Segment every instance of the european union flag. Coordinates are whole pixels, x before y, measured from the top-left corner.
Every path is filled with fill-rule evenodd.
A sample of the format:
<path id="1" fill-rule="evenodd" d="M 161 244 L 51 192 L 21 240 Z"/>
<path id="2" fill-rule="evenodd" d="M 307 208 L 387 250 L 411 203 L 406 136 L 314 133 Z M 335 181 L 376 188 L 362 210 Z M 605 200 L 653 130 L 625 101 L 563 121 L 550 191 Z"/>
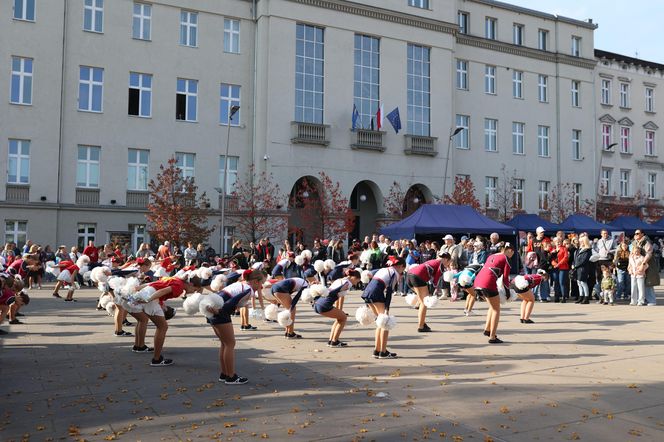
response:
<path id="1" fill-rule="evenodd" d="M 400 117 L 399 111 L 398 107 L 386 115 L 386 117 L 391 124 L 397 134 L 402 127 Z"/>
<path id="2" fill-rule="evenodd" d="M 352 128 L 353 132 L 357 127 L 357 124 L 360 116 L 355 104 L 353 105 L 352 118 Z"/>

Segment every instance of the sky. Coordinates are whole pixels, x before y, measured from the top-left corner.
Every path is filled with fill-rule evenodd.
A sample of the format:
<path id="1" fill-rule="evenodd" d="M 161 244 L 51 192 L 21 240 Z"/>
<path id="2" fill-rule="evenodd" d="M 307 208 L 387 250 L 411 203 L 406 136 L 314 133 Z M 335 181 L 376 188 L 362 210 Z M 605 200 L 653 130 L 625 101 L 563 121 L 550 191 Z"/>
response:
<path id="1" fill-rule="evenodd" d="M 590 18 L 599 26 L 594 32 L 595 48 L 659 63 L 664 64 L 664 40 L 662 32 L 664 28 L 664 0 L 508 0 L 502 0 L 504 2 L 584 21 Z"/>

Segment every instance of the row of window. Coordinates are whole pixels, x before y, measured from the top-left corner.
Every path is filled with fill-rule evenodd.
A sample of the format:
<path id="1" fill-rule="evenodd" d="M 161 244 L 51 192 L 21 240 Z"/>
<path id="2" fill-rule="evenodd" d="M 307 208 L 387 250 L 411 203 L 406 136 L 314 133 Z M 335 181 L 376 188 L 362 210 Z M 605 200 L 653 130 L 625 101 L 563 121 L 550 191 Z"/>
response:
<path id="1" fill-rule="evenodd" d="M 631 184 L 631 170 L 627 169 L 619 169 L 619 191 L 618 195 L 621 197 L 632 197 L 633 195 Z M 611 194 L 613 169 L 609 167 L 603 167 L 600 176 L 600 185 L 599 194 L 607 196 Z M 649 199 L 656 199 L 657 197 L 656 191 L 657 187 L 657 174 L 653 172 L 648 172 L 646 184 L 646 197 Z"/>
<path id="2" fill-rule="evenodd" d="M 82 188 L 100 188 L 100 168 L 102 149 L 98 146 L 90 146 L 78 145 L 77 152 L 76 186 Z M 11 184 L 26 185 L 30 184 L 30 140 L 9 139 L 7 183 Z M 127 190 L 138 191 L 148 191 L 150 150 L 141 149 L 128 149 L 127 168 Z M 237 181 L 239 157 L 229 155 L 228 168 L 228 179 L 224 181 L 225 156 L 221 155 L 219 159 L 219 187 L 228 189 L 227 193 L 233 193 Z M 184 177 L 195 177 L 195 169 L 196 155 L 191 153 L 176 152 L 177 165 L 181 170 Z"/>
<path id="3" fill-rule="evenodd" d="M 80 66 L 79 71 L 78 104 L 78 110 L 92 112 L 103 112 L 104 68 L 85 66 Z M 152 116 L 152 94 L 153 74 L 130 72 L 129 77 L 128 100 L 128 114 L 148 118 Z M 33 71 L 34 59 L 12 56 L 11 96 L 10 100 L 12 104 L 32 105 Z M 178 78 L 176 82 L 176 119 L 193 122 L 197 121 L 198 97 L 198 80 Z M 220 115 L 219 120 L 221 124 L 228 124 L 231 106 L 240 106 L 240 86 L 222 83 L 220 87 Z M 230 121 L 230 125 L 240 126 L 240 115 L 239 110 Z"/>
<path id="4" fill-rule="evenodd" d="M 600 104 L 609 106 L 613 105 L 612 98 L 612 81 L 609 79 L 602 79 L 600 87 Z M 630 86 L 629 82 L 619 82 L 619 107 L 627 109 L 631 109 Z M 650 86 L 645 86 L 644 91 L 644 110 L 651 113 L 655 112 L 655 88 Z"/>
<path id="5" fill-rule="evenodd" d="M 132 16 L 132 38 L 149 41 L 152 37 L 152 5 L 148 3 L 134 2 Z M 104 33 L 104 0 L 83 0 L 83 30 L 90 32 Z M 198 47 L 198 12 L 189 10 L 180 10 L 180 24 L 179 43 L 184 46 Z M 224 31 L 223 46 L 225 52 L 234 53 L 240 53 L 240 20 L 224 18 Z M 14 19 L 34 22 L 36 18 L 36 0 L 14 0 Z"/>
<path id="6" fill-rule="evenodd" d="M 625 154 L 629 154 L 633 153 L 632 144 L 632 127 L 621 125 L 619 127 L 619 142 L 614 144 L 613 129 L 613 124 L 607 123 L 602 123 L 601 128 L 602 148 L 605 150 L 611 150 L 618 143 L 620 153 Z M 657 156 L 656 145 L 656 132 L 653 130 L 645 129 L 644 142 L 644 151 L 646 156 Z"/>
<path id="7" fill-rule="evenodd" d="M 484 38 L 492 40 L 498 40 L 498 19 L 493 17 L 486 16 L 484 23 Z M 511 43 L 520 47 L 525 45 L 525 25 L 518 23 L 513 23 L 512 30 L 512 36 Z M 463 34 L 471 34 L 470 23 L 470 13 L 463 11 L 458 11 L 457 19 L 457 23 L 459 27 L 459 32 Z M 549 34 L 549 30 L 539 28 L 537 32 L 537 49 L 544 51 L 550 51 Z M 570 42 L 570 55 L 577 57 L 581 57 L 581 49 L 582 37 L 572 35 Z"/>

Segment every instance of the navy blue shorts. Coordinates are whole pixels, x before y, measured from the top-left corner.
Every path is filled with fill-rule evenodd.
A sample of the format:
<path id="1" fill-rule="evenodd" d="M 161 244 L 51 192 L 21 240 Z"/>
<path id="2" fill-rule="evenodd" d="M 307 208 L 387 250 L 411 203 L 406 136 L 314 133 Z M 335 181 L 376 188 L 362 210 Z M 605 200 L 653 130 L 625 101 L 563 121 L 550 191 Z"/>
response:
<path id="1" fill-rule="evenodd" d="M 211 318 L 207 318 L 207 323 L 213 325 L 217 325 L 230 323 L 232 322 L 231 317 L 229 313 L 223 310 L 216 315 Z"/>
<path id="2" fill-rule="evenodd" d="M 479 296 L 483 296 L 489 298 L 495 297 L 499 295 L 498 291 L 494 291 L 489 289 L 481 288 L 477 288 L 476 286 L 475 291 L 478 295 Z"/>
<path id="3" fill-rule="evenodd" d="M 410 286 L 414 288 L 424 287 L 428 287 L 428 283 L 420 278 L 419 276 L 412 274 L 408 273 L 407 276 L 407 281 Z"/>
<path id="4" fill-rule="evenodd" d="M 330 299 L 325 298 L 321 298 L 315 302 L 313 306 L 315 312 L 319 314 L 325 313 L 330 311 L 335 308 L 334 305 L 335 301 Z"/>
<path id="5" fill-rule="evenodd" d="M 365 303 L 368 304 L 376 302 L 377 303 L 386 303 L 385 293 L 385 285 L 382 281 L 376 280 L 371 280 L 363 292 L 362 297 Z"/>

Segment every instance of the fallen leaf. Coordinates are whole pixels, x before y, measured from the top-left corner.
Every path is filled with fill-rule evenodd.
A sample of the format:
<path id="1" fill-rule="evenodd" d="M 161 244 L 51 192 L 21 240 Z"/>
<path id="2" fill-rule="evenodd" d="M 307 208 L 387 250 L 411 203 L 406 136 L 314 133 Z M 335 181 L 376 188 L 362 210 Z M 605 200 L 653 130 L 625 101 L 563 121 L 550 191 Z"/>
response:
<path id="1" fill-rule="evenodd" d="M 37 431 L 43 431 L 45 428 L 45 426 L 43 425 L 39 425 L 36 427 Z"/>
<path id="2" fill-rule="evenodd" d="M 363 428 L 358 431 L 361 433 L 367 433 L 368 431 L 367 429 Z"/>
<path id="3" fill-rule="evenodd" d="M 290 428 L 287 430 L 287 434 L 290 435 L 292 435 L 296 433 L 296 431 L 294 429 Z"/>
<path id="4" fill-rule="evenodd" d="M 635 436 L 641 436 L 642 434 L 642 430 L 636 429 L 630 429 L 628 432 L 628 434 Z"/>
<path id="5" fill-rule="evenodd" d="M 572 440 L 580 440 L 581 438 L 579 434 L 575 432 L 572 432 L 569 439 Z"/>
<path id="6" fill-rule="evenodd" d="M 98 379 L 103 379 L 107 378 L 108 374 L 106 373 L 101 373 L 98 377 Z"/>
<path id="7" fill-rule="evenodd" d="M 226 422 L 225 424 L 224 422 L 224 427 L 227 428 L 235 427 L 235 424 L 230 422 Z"/>
<path id="8" fill-rule="evenodd" d="M 390 376 L 391 377 L 399 377 L 401 376 L 400 369 L 397 369 L 391 373 Z"/>
<path id="9" fill-rule="evenodd" d="M 494 442 L 494 440 L 491 436 L 485 435 L 484 440 L 484 442 Z"/>
<path id="10" fill-rule="evenodd" d="M 267 433 L 262 433 L 261 436 L 262 439 L 269 439 L 269 437 Z"/>
<path id="11" fill-rule="evenodd" d="M 69 437 L 70 436 L 76 436 L 80 435 L 80 428 L 74 425 L 70 425 L 68 428 Z"/>
<path id="12" fill-rule="evenodd" d="M 506 406 L 502 406 L 500 409 L 500 411 L 501 413 L 506 414 L 510 412 L 509 408 Z"/>

